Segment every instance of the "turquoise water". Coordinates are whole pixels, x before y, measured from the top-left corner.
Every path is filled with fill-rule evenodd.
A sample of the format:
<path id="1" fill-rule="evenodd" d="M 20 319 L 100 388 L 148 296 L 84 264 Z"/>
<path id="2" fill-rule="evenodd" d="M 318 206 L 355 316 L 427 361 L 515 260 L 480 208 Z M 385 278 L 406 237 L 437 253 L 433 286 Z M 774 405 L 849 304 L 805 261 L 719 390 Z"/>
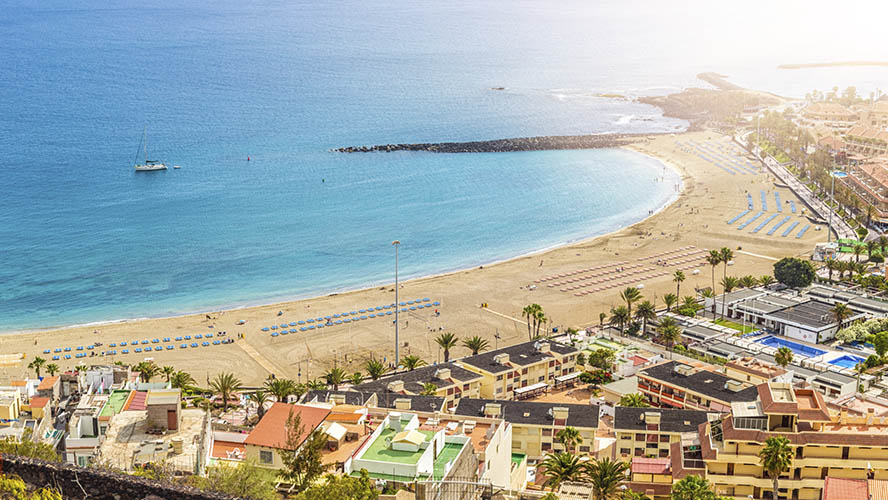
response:
<path id="1" fill-rule="evenodd" d="M 522 2 L 216 2 L 196 5 L 173 2 L 0 2 L 0 148 L 3 164 L 0 170 L 0 331 L 178 313 L 316 294 L 392 280 L 390 241 L 400 239 L 403 275 L 416 276 L 482 264 L 612 230 L 643 217 L 673 196 L 675 179 L 650 158 L 624 151 L 569 151 L 474 155 L 394 154 L 340 155 L 328 150 L 344 145 L 499 138 L 534 135 L 682 130 L 683 121 L 663 118 L 656 108 L 595 95 L 606 91 L 634 95 L 665 93 L 695 83 L 696 72 L 720 69 L 739 78 L 760 77 L 745 50 L 732 59 L 688 29 L 696 19 L 658 3 Z M 153 156 L 183 169 L 137 175 L 130 169 L 146 123 Z M 745 31 L 735 34 L 749 48 Z"/>
<path id="2" fill-rule="evenodd" d="M 830 360 L 829 363 L 844 368 L 853 368 L 857 365 L 866 361 L 866 360 L 860 357 L 851 355 L 843 355 L 843 356 Z"/>

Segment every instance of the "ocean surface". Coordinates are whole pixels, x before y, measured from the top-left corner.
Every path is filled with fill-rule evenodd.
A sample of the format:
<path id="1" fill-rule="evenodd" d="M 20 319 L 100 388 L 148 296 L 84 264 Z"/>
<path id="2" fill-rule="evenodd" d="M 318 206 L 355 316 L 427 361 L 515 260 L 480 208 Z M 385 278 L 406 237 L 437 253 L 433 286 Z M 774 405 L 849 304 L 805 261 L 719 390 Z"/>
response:
<path id="1" fill-rule="evenodd" d="M 749 37 L 749 22 L 764 23 L 756 8 L 689 3 L 564 1 L 336 2 L 97 2 L 0 2 L 0 188 L 0 331 L 174 314 L 320 294 L 393 280 L 393 239 L 401 240 L 401 276 L 419 276 L 483 264 L 611 231 L 644 217 L 675 197 L 676 175 L 651 158 L 621 150 L 567 151 L 464 155 L 414 153 L 346 155 L 329 152 L 339 146 L 590 133 L 680 131 L 686 123 L 662 117 L 658 109 L 598 94 L 653 95 L 705 84 L 694 79 L 700 71 L 720 71 L 739 83 L 791 96 L 855 83 L 860 93 L 888 88 L 886 68 L 776 70 L 776 64 L 849 58 L 847 45 L 859 32 L 823 44 L 806 56 L 784 25 L 787 47 L 775 51 L 768 40 Z M 145 126 L 151 157 L 183 168 L 150 174 L 132 172 Z M 854 59 L 877 59 L 884 44 L 861 45 Z"/>

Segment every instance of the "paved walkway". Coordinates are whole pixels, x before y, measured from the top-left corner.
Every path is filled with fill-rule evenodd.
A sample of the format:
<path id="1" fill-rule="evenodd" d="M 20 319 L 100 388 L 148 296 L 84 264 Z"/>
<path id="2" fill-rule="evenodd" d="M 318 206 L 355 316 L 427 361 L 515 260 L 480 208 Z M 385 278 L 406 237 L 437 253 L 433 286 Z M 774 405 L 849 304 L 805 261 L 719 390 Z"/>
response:
<path id="1" fill-rule="evenodd" d="M 779 261 L 779 259 L 772 257 L 754 253 L 746 251 L 738 250 L 737 249 L 737 253 L 738 253 L 755 257 L 768 260 L 775 261 Z"/>
<path id="2" fill-rule="evenodd" d="M 526 325 L 526 321 L 524 319 L 520 319 L 513 317 L 509 316 L 505 314 L 494 311 L 488 308 L 483 308 L 483 310 L 495 315 L 514 321 L 521 324 Z"/>
<path id="3" fill-rule="evenodd" d="M 283 369 L 278 368 L 269 360 L 263 356 L 251 345 L 244 339 L 240 339 L 235 342 L 247 354 L 271 374 L 283 376 L 287 373 Z"/>

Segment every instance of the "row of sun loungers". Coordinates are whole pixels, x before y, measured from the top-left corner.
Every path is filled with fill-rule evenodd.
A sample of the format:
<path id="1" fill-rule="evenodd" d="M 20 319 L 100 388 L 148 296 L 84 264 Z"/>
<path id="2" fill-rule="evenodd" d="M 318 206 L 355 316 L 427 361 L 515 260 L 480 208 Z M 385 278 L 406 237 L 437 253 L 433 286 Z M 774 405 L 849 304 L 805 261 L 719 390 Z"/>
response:
<path id="1" fill-rule="evenodd" d="M 589 272 L 610 267 L 618 267 L 625 264 L 628 264 L 628 261 L 620 261 L 620 262 L 604 264 L 560 274 L 548 276 L 535 281 L 535 283 L 541 283 L 552 280 Z"/>
<path id="2" fill-rule="evenodd" d="M 799 232 L 796 237 L 798 240 L 798 238 L 802 238 L 803 236 L 810 227 L 810 224 L 804 226 Z"/>
<path id="3" fill-rule="evenodd" d="M 741 218 L 747 215 L 750 211 L 750 209 L 747 209 L 742 212 L 728 221 L 727 224 L 730 225 L 732 224 Z"/>
<path id="4" fill-rule="evenodd" d="M 764 214 L 764 212 L 760 211 L 753 216 L 753 217 L 739 225 L 738 225 L 737 229 L 740 230 L 744 229 L 747 226 L 753 222 Z"/>
<path id="5" fill-rule="evenodd" d="M 639 258 L 636 260 L 642 261 L 654 259 L 662 257 L 679 252 L 689 250 L 695 248 L 694 244 L 689 246 L 681 247 L 673 250 L 662 252 L 648 256 Z"/>
<path id="6" fill-rule="evenodd" d="M 647 280 L 666 276 L 672 274 L 671 271 L 659 271 L 654 273 L 641 276 L 635 278 L 607 284 L 607 285 L 576 292 L 573 295 L 578 297 L 588 295 L 607 290 L 620 287 L 632 285 Z M 689 270 L 703 265 L 703 262 L 699 262 L 681 267 L 679 270 Z M 584 287 L 571 287 L 560 290 L 563 292 L 570 292 Z"/>
<path id="7" fill-rule="evenodd" d="M 550 288 L 563 285 L 610 275 L 614 275 L 625 271 L 639 268 L 643 266 L 643 264 L 636 264 L 632 265 L 612 267 L 610 269 L 592 274 L 568 279 L 563 281 L 554 282 L 547 285 Z"/>
<path id="8" fill-rule="evenodd" d="M 783 219 L 774 226 L 765 234 L 770 235 L 771 235 L 775 232 L 784 224 L 790 220 L 792 218 L 789 216 L 785 216 Z"/>
<path id="9" fill-rule="evenodd" d="M 799 223 L 798 221 L 794 221 L 782 234 L 781 237 L 786 237 Z"/>
<path id="10" fill-rule="evenodd" d="M 776 218 L 778 214 L 774 213 L 775 214 L 772 214 L 768 217 L 751 231 L 751 233 L 756 233 L 760 231 L 763 227 L 769 223 L 775 218 Z"/>

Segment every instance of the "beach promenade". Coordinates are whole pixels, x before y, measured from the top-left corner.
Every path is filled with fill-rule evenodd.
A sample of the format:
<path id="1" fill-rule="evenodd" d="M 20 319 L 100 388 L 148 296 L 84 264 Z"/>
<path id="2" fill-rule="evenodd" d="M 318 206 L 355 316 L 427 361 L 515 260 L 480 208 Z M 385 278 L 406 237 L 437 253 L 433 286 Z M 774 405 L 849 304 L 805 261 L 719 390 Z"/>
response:
<path id="1" fill-rule="evenodd" d="M 439 305 L 413 310 L 405 303 L 399 331 L 402 355 L 417 355 L 431 364 L 444 358 L 434 339 L 441 331 L 451 332 L 461 339 L 477 335 L 500 347 L 527 340 L 527 327 L 521 319 L 524 305 L 540 303 L 552 327 L 580 327 L 599 323 L 599 315 L 620 304 L 619 291 L 629 285 L 642 286 L 643 295 L 661 307 L 663 295 L 678 291 L 671 273 L 681 268 L 686 276 L 678 295 L 688 295 L 712 283 L 712 268 L 702 263 L 705 250 L 728 246 L 736 251 L 733 264 L 726 273 L 734 276 L 771 274 L 774 258 L 809 254 L 815 242 L 826 241 L 826 231 L 807 231 L 800 237 L 754 231 L 754 225 L 741 230 L 727 222 L 748 208 L 747 193 L 767 192 L 784 200 L 798 200 L 790 189 L 777 188 L 765 174 L 733 175 L 677 146 L 677 141 L 729 146 L 730 139 L 710 131 L 657 136 L 630 146 L 681 172 L 684 189 L 675 202 L 648 218 L 633 225 L 605 235 L 501 263 L 402 282 L 401 301 L 429 299 Z M 248 385 L 260 385 L 270 373 L 303 382 L 320 376 L 335 364 L 350 374 L 361 370 L 370 357 L 391 364 L 394 351 L 394 318 L 374 308 L 394 302 L 394 287 L 390 285 L 284 303 L 203 314 L 46 331 L 0 335 L 0 353 L 25 353 L 22 363 L 0 367 L 5 376 L 22 376 L 33 357 L 40 356 L 64 369 L 80 364 L 135 363 L 151 357 L 159 366 L 170 365 L 189 372 L 202 386 L 218 372 L 233 372 Z M 182 348 L 175 342 L 174 348 L 149 352 L 106 355 L 109 343 L 142 338 L 171 338 L 224 331 L 235 343 Z M 104 343 L 87 358 L 50 360 L 56 347 L 89 345 L 97 341 Z M 316 319 L 346 312 L 354 321 L 326 324 L 319 329 Z M 450 353 L 455 358 L 469 353 L 461 344 Z M 273 336 L 287 322 L 287 334 Z M 722 266 L 716 269 L 715 283 L 721 279 Z"/>

